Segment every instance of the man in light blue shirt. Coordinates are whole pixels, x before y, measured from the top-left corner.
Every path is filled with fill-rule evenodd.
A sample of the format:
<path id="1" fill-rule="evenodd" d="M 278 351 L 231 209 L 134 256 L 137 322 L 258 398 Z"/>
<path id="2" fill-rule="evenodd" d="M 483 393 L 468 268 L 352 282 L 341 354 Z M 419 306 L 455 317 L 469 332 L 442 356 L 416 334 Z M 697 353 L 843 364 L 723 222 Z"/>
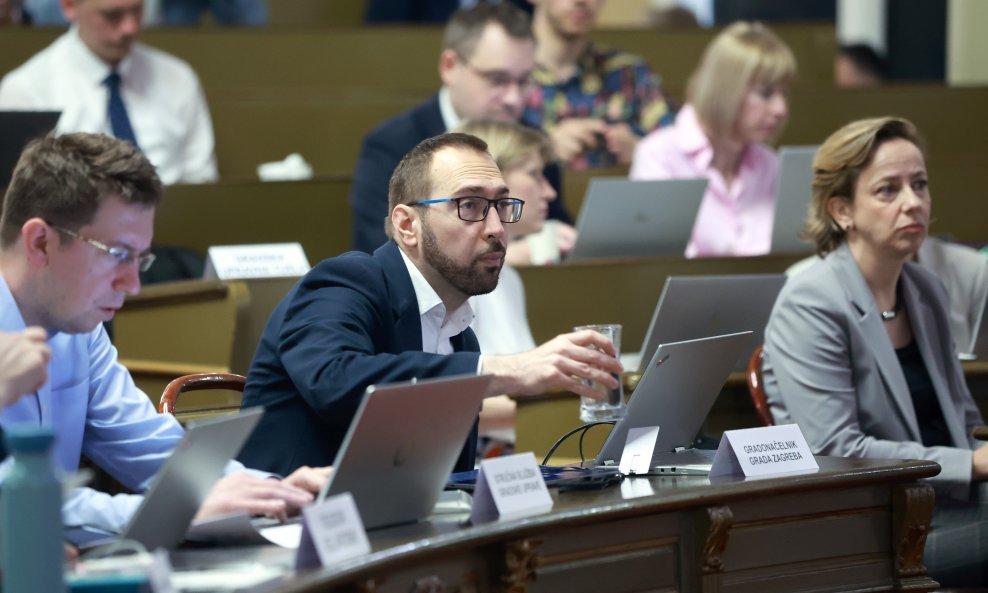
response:
<path id="1" fill-rule="evenodd" d="M 52 458 L 59 469 L 74 473 L 83 454 L 127 487 L 139 492 L 147 487 L 182 436 L 182 429 L 172 415 L 158 414 L 147 396 L 136 387 L 128 371 L 121 365 L 101 323 L 111 320 L 127 295 L 139 292 L 138 272 L 150 266 L 154 258 L 150 251 L 155 207 L 162 197 L 162 185 L 151 163 L 129 143 L 102 135 L 71 134 L 32 141 L 23 153 L 8 188 L 0 221 L 0 331 L 21 331 L 30 326 L 40 326 L 48 332 L 51 357 L 46 383 L 0 412 L 0 425 L 7 427 L 17 423 L 51 427 L 57 436 Z M 281 481 L 248 472 L 233 462 L 199 511 L 199 518 L 236 511 L 283 516 L 312 501 L 326 478 L 328 470 L 304 468 Z M 139 504 L 140 495 L 111 495 L 80 487 L 67 496 L 62 514 L 66 525 L 88 525 L 110 530 L 122 530 Z M 8 467 L 0 465 L 0 478 Z"/>

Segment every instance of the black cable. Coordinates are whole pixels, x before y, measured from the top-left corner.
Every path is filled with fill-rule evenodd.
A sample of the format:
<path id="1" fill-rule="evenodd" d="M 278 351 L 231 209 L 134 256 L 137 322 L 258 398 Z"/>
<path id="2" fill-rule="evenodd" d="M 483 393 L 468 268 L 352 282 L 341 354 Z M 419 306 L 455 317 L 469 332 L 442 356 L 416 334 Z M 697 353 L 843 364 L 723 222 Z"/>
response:
<path id="1" fill-rule="evenodd" d="M 580 438 L 578 444 L 578 448 L 580 456 L 580 466 L 582 467 L 585 461 L 583 446 L 584 438 L 587 433 L 589 429 L 598 424 L 608 424 L 612 425 L 616 424 L 616 421 L 603 421 L 599 422 L 591 423 L 584 425 L 583 430 L 580 434 Z"/>
<path id="2" fill-rule="evenodd" d="M 613 425 L 617 422 L 610 419 L 610 421 L 600 421 L 588 423 L 577 427 L 571 430 L 558 439 L 550 449 L 542 461 L 542 465 L 546 465 L 557 448 L 569 437 L 579 431 L 584 431 L 581 435 L 579 449 L 580 447 L 581 464 L 583 460 L 583 454 L 582 447 L 583 437 L 588 429 L 594 426 L 606 424 Z"/>

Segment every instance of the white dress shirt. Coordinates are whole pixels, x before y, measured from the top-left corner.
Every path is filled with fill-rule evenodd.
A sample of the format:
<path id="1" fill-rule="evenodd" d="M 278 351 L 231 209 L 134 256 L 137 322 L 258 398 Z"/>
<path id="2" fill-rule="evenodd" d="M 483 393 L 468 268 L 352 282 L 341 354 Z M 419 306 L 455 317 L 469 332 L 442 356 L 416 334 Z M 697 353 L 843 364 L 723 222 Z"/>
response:
<path id="1" fill-rule="evenodd" d="M 217 179 L 213 129 L 204 95 L 196 75 L 188 64 L 166 53 L 136 42 L 130 53 L 116 68 L 121 77 L 121 95 L 140 148 L 156 168 L 164 184 L 212 182 Z M 50 45 L 4 77 L 0 83 L 0 110 L 61 110 L 62 114 L 56 128 L 57 133 L 83 132 L 112 134 L 108 113 L 108 89 L 103 82 L 113 69 L 90 51 L 80 38 L 75 26 Z"/>
<path id="2" fill-rule="evenodd" d="M 462 121 L 454 109 L 449 94 L 448 87 L 442 86 L 438 93 L 438 101 L 441 115 L 447 131 L 457 129 Z"/>
<path id="3" fill-rule="evenodd" d="M 497 287 L 491 293 L 476 296 L 471 299 L 475 315 L 472 327 L 478 339 L 482 353 L 494 355 L 507 355 L 530 351 L 536 347 L 527 319 L 524 287 L 520 276 L 514 268 L 508 265 L 503 265 Z"/>
<path id="4" fill-rule="evenodd" d="M 444 304 L 436 292 L 414 264 L 403 251 L 399 250 L 412 282 L 419 308 L 422 333 L 423 353 L 450 354 L 454 352 L 450 339 L 466 330 L 473 320 L 474 314 L 469 299 L 448 315 Z M 482 363 L 482 355 L 478 365 L 478 373 Z"/>

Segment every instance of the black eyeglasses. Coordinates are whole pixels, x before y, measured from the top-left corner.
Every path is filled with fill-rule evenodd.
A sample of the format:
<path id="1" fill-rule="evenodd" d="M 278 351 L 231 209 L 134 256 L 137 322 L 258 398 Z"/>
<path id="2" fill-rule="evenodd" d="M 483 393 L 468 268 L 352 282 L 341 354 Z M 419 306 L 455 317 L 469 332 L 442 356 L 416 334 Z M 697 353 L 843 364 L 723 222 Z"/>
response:
<path id="1" fill-rule="evenodd" d="M 458 217 L 463 221 L 476 222 L 485 220 L 492 204 L 497 212 L 500 220 L 505 223 L 515 223 L 521 218 L 524 201 L 516 198 L 504 198 L 490 199 L 478 196 L 467 196 L 452 198 L 438 198 L 414 202 L 408 205 L 415 206 L 433 204 L 445 202 L 455 202 L 457 206 Z"/>
<path id="2" fill-rule="evenodd" d="M 513 85 L 517 85 L 521 92 L 525 93 L 532 87 L 534 82 L 530 72 L 517 78 L 502 70 L 485 70 L 477 67 L 464 57 L 457 55 L 458 58 L 469 70 L 482 79 L 490 86 L 495 89 L 503 92 Z"/>
<path id="3" fill-rule="evenodd" d="M 94 239 L 83 236 L 76 232 L 65 228 L 54 225 L 48 225 L 60 232 L 85 242 L 113 257 L 117 262 L 117 266 L 122 266 L 137 262 L 140 272 L 147 272 L 155 260 L 156 256 L 152 252 L 139 253 L 127 248 L 116 246 L 110 246 Z"/>

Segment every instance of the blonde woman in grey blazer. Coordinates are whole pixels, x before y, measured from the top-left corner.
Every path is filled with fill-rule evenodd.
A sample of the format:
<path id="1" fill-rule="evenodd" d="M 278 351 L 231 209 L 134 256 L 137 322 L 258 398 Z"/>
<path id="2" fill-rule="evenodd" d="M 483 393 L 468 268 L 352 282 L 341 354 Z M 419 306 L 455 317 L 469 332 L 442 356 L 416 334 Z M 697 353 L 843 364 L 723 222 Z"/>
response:
<path id="1" fill-rule="evenodd" d="M 838 456 L 934 460 L 942 466 L 941 474 L 931 480 L 939 495 L 931 532 L 926 545 L 926 562 L 932 576 L 948 586 L 971 586 L 988 584 L 988 506 L 980 502 L 980 483 L 988 477 L 988 448 L 971 438 L 971 430 L 983 421 L 963 378 L 950 329 L 948 297 L 941 281 L 911 260 L 927 236 L 931 207 L 922 142 L 912 123 L 895 117 L 855 121 L 828 137 L 814 159 L 813 197 L 805 231 L 822 257 L 804 272 L 790 279 L 778 298 L 766 330 L 764 373 L 765 389 L 776 423 L 798 423 L 815 453 Z"/>

